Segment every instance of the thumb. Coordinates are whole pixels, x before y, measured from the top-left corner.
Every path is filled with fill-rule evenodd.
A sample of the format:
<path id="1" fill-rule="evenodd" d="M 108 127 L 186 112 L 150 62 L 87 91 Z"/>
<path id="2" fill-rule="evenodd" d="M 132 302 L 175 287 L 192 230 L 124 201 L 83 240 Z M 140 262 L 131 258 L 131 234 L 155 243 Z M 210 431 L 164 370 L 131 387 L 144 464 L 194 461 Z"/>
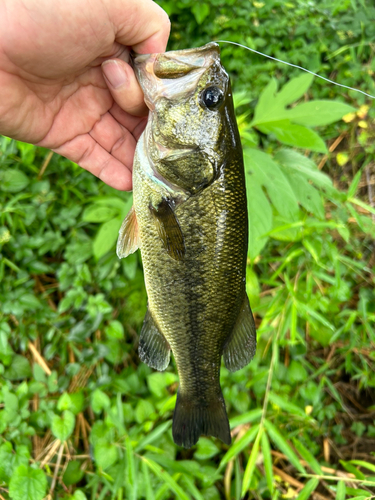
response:
<path id="1" fill-rule="evenodd" d="M 132 67 L 126 62 L 120 59 L 109 59 L 102 63 L 102 70 L 108 87 L 116 103 L 125 111 L 134 116 L 143 116 L 147 115 L 148 109 L 144 102 L 144 98 L 142 90 L 136 78 Z"/>

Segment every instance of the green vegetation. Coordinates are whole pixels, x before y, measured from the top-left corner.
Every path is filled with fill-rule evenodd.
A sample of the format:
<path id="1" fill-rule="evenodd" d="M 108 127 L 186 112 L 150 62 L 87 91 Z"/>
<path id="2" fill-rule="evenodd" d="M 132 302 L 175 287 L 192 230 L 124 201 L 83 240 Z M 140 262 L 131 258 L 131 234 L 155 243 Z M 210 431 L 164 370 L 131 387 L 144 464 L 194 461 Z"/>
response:
<path id="1" fill-rule="evenodd" d="M 233 77 L 238 120 L 244 147 L 251 228 L 247 287 L 258 325 L 258 351 L 251 365 L 233 374 L 222 368 L 222 385 L 234 438 L 230 448 L 211 438 L 202 438 L 192 451 L 175 447 L 171 437 L 171 419 L 178 381 L 174 362 L 161 374 L 138 362 L 137 336 L 147 305 L 139 253 L 119 262 L 114 250 L 118 229 L 131 204 L 131 195 L 113 190 L 67 160 L 42 149 L 0 137 L 0 499 L 27 500 L 57 499 L 92 500 L 114 499 L 178 500 L 299 499 L 375 499 L 375 232 L 373 200 L 375 169 L 375 104 L 363 96 L 326 83 L 240 49 L 223 45 L 223 62 Z M 374 94 L 375 8 L 360 0 L 304 1 L 208 0 L 204 4 L 192 0 L 160 1 L 172 17 L 171 49 L 197 46 L 217 38 L 240 42 Z"/>

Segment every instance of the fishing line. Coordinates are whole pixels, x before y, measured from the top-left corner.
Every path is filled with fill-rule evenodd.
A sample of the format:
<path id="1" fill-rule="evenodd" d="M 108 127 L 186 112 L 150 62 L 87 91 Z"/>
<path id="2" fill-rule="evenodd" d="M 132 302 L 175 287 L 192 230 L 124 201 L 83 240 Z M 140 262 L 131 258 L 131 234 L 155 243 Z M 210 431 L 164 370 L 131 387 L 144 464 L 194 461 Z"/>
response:
<path id="1" fill-rule="evenodd" d="M 241 47 L 257 54 L 273 60 L 286 65 L 302 70 L 330 83 L 353 91 L 358 92 L 375 100 L 375 96 L 369 94 L 361 90 L 344 85 L 324 77 L 309 70 L 300 66 L 284 61 L 251 48 L 236 42 L 220 40 L 216 40 L 217 43 L 227 43 L 235 45 Z"/>

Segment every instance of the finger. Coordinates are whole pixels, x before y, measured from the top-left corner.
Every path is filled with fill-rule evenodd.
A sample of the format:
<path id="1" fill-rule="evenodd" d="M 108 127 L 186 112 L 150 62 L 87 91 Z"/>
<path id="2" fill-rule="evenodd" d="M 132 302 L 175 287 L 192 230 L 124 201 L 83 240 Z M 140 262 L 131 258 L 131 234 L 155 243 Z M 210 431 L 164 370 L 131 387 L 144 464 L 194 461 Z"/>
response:
<path id="1" fill-rule="evenodd" d="M 121 125 L 110 113 L 106 113 L 95 125 L 89 134 L 95 141 L 115 158 L 125 165 L 130 170 L 132 170 L 133 159 L 136 145 L 136 141 L 131 132 Z"/>
<path id="2" fill-rule="evenodd" d="M 130 65 L 120 59 L 111 59 L 106 61 L 102 64 L 102 68 L 105 80 L 112 95 L 117 104 L 125 111 L 135 116 L 144 116 L 147 112 L 147 108 L 144 102 L 144 98 L 142 90 L 136 79 L 134 72 Z"/>
<path id="3" fill-rule="evenodd" d="M 131 46 L 133 50 L 139 53 L 156 53 L 165 51 L 170 31 L 170 22 L 167 14 L 161 7 L 151 0 L 106 0 L 107 8 L 116 31 L 116 41 L 126 46 Z M 126 12 L 126 20 L 124 17 L 124 12 Z"/>
<path id="4" fill-rule="evenodd" d="M 118 122 L 124 127 L 131 132 L 135 139 L 138 140 L 146 125 L 147 124 L 148 116 L 138 117 L 132 115 L 123 110 L 117 103 L 114 103 L 112 107 L 109 112 L 115 119 Z"/>
<path id="5" fill-rule="evenodd" d="M 55 152 L 73 161 L 99 178 L 108 185 L 119 190 L 132 190 L 132 178 L 131 171 L 125 165 L 115 158 L 99 144 L 89 135 L 85 134 L 77 137 L 74 139 L 53 150 Z"/>

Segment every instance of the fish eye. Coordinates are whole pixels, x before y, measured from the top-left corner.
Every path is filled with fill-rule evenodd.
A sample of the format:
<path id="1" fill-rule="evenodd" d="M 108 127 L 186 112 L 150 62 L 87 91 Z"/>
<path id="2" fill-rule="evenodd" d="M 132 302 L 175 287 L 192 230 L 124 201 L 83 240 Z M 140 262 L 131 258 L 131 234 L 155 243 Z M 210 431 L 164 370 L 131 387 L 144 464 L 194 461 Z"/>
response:
<path id="1" fill-rule="evenodd" d="M 203 90 L 201 94 L 200 100 L 203 105 L 210 110 L 215 110 L 219 108 L 224 99 L 224 94 L 222 90 L 218 87 L 214 86 L 210 86 Z"/>

